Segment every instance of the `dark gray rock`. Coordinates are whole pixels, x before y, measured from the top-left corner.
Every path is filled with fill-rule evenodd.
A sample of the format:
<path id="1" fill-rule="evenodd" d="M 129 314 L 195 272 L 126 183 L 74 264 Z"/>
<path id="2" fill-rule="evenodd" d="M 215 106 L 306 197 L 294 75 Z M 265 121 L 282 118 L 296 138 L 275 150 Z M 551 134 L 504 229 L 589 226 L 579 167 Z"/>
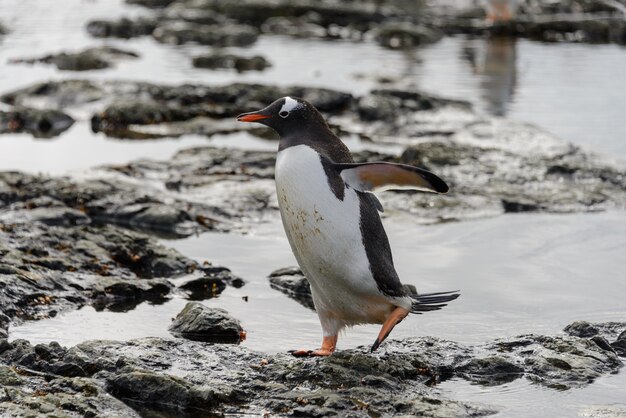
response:
<path id="1" fill-rule="evenodd" d="M 57 54 L 47 55 L 39 58 L 12 60 L 13 63 L 43 63 L 52 64 L 61 70 L 78 71 L 82 71 L 102 69 L 111 67 L 115 61 L 138 57 L 137 53 L 107 46 L 90 48 L 74 53 L 62 52 Z"/>
<path id="2" fill-rule="evenodd" d="M 563 328 L 565 333 L 582 338 L 588 338 L 599 347 L 605 350 L 614 352 L 621 357 L 626 357 L 626 323 L 617 322 L 597 323 L 590 323 L 586 321 L 577 321 Z"/>
<path id="3" fill-rule="evenodd" d="M 122 18 L 116 21 L 98 20 L 94 20 L 89 22 L 86 27 L 87 31 L 91 36 L 99 38 L 108 37 L 122 38 L 127 39 L 151 34 L 157 26 L 157 21 L 155 20 L 144 18 L 133 20 L 126 18 Z"/>
<path id="4" fill-rule="evenodd" d="M 175 2 L 177 0 L 125 0 L 125 2 L 129 4 L 141 6 L 149 8 L 157 9 L 164 8 Z"/>
<path id="5" fill-rule="evenodd" d="M 272 65 L 262 56 L 256 56 L 248 57 L 231 54 L 208 54 L 192 58 L 194 67 L 213 69 L 234 69 L 239 72 L 252 71 L 262 71 Z"/>
<path id="6" fill-rule="evenodd" d="M 8 338 L 8 330 L 10 323 L 10 318 L 6 315 L 4 313 L 0 312 L 0 339 L 7 338 Z"/>
<path id="7" fill-rule="evenodd" d="M 146 410 L 159 411 L 176 409 L 190 412 L 209 411 L 213 410 L 230 399 L 229 395 L 209 387 L 205 388 L 199 388 L 180 378 L 151 372 L 137 371 L 136 372 L 124 373 L 116 375 L 107 380 L 107 390 L 114 396 L 136 407 L 145 414 Z"/>
<path id="8" fill-rule="evenodd" d="M 626 331 L 623 331 L 618 337 L 615 342 L 611 343 L 612 348 L 622 357 L 626 357 Z"/>
<path id="9" fill-rule="evenodd" d="M 258 37 L 258 32 L 255 28 L 245 25 L 204 25 L 189 23 L 177 23 L 158 26 L 152 34 L 156 40 L 163 43 L 179 45 L 181 44 L 194 43 L 219 47 L 246 46 L 254 44 Z"/>
<path id="10" fill-rule="evenodd" d="M 577 321 L 564 328 L 564 332 L 565 332 L 569 335 L 578 337 L 583 338 L 589 338 L 595 336 L 599 333 L 598 329 L 588 322 L 584 321 Z"/>
<path id="11" fill-rule="evenodd" d="M 18 223 L 7 223 L 0 221 L 1 256 L 0 265 L 0 306 L 3 312 L 14 321 L 45 318 L 54 315 L 58 312 L 76 308 L 90 303 L 101 309 L 123 310 L 129 309 L 145 300 L 163 301 L 173 286 L 165 280 L 145 280 L 157 277 L 173 277 L 185 274 L 193 270 L 198 264 L 173 250 L 164 247 L 151 237 L 110 226 L 103 227 L 85 226 L 62 227 L 30 222 Z"/>
<path id="12" fill-rule="evenodd" d="M 486 19 L 470 15 L 450 15 L 445 12 L 434 20 L 439 28 L 449 34 L 456 34 L 460 33 L 476 35 L 522 37 L 545 42 L 576 42 L 599 43 L 615 43 L 624 44 L 626 40 L 626 25 L 623 6 L 616 2 L 594 1 L 586 1 L 553 2 L 545 1 L 534 2 L 526 1 L 519 5 L 517 12 L 511 20 L 492 22 Z"/>
<path id="13" fill-rule="evenodd" d="M 89 386 L 102 387 L 143 415 L 207 412 L 260 414 L 265 411 L 271 414 L 317 416 L 336 415 L 357 417 L 403 415 L 422 415 L 438 417 L 461 416 L 482 416 L 498 412 L 493 407 L 445 399 L 432 385 L 453 377 L 464 379 L 479 385 L 500 385 L 523 377 L 550 390 L 566 390 L 591 384 L 595 378 L 619 371 L 623 364 L 612 351 L 604 350 L 592 341 L 576 337 L 525 335 L 473 347 L 429 337 L 388 340 L 375 355 L 366 347 L 336 352 L 331 357 L 297 359 L 285 354 L 257 353 L 236 345 L 209 345 L 193 341 L 150 338 L 125 342 L 113 341 L 88 341 L 67 350 L 55 343 L 33 346 L 24 340 L 0 341 L 0 383 L 21 393 L 45 381 L 50 384 L 40 387 L 45 394 L 54 388 L 62 394 L 70 391 L 76 395 L 67 405 L 82 405 L 87 397 L 94 407 L 111 408 L 112 403 L 102 406 L 98 390 L 79 392 L 69 389 Z M 0 413 L 28 408 L 39 408 L 40 404 L 18 396 L 9 402 L 0 399 Z M 18 376 L 12 369 L 25 371 Z M 596 324 L 599 329 L 607 328 L 602 324 Z M 66 389 L 59 390 L 62 382 Z"/>
<path id="14" fill-rule="evenodd" d="M 286 268 L 282 268 L 270 273 L 269 278 L 270 286 L 274 289 L 278 290 L 295 300 L 307 308 L 315 310 L 314 302 L 311 295 L 310 284 L 300 269 L 296 267 L 288 267 Z"/>
<path id="15" fill-rule="evenodd" d="M 81 211 L 63 206 L 58 207 L 38 207 L 22 212 L 26 218 L 32 220 L 30 221 L 39 222 L 51 226 L 70 226 L 83 225 L 91 223 L 91 218 Z"/>
<path id="16" fill-rule="evenodd" d="M 153 304 L 160 304 L 167 300 L 167 298 L 173 286 L 169 281 L 162 279 L 156 279 L 136 281 L 132 281 L 107 278 L 103 278 L 96 283 L 92 288 L 90 296 L 92 300 L 92 304 L 96 310 L 107 310 L 117 312 L 126 312 L 133 309 L 142 302 L 149 301 Z"/>
<path id="17" fill-rule="evenodd" d="M 422 25 L 405 22 L 400 22 L 396 23 L 392 22 L 380 26 L 377 30 L 376 39 L 379 44 L 385 47 L 393 49 L 404 49 L 433 43 L 441 39 L 443 33 L 437 29 L 427 27 Z"/>
<path id="18" fill-rule="evenodd" d="M 36 137 L 43 138 L 48 138 L 57 136 L 72 126 L 74 122 L 73 118 L 63 112 L 55 110 L 41 110 L 25 108 L 17 108 L 10 111 L 0 111 L 0 134 L 13 133 L 28 133 Z"/>
<path id="19" fill-rule="evenodd" d="M 245 333 L 239 321 L 229 315 L 227 311 L 219 308 L 209 308 L 197 302 L 190 302 L 185 307 L 177 316 L 169 329 L 173 335 L 192 340 L 219 343 L 223 343 L 236 344 L 245 339 Z"/>
<path id="20" fill-rule="evenodd" d="M 228 285 L 239 288 L 245 285 L 245 281 L 237 276 L 233 275 L 229 269 L 222 267 L 201 267 L 200 269 L 204 271 L 206 275 L 186 282 L 178 287 L 186 293 L 189 300 L 203 300 L 217 297 Z"/>

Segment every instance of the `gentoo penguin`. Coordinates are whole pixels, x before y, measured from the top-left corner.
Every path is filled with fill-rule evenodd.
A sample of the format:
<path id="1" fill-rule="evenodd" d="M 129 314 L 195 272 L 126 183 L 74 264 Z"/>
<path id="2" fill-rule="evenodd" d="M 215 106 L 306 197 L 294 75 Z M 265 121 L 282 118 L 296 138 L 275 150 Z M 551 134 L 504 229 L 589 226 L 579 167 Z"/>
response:
<path id="1" fill-rule="evenodd" d="M 366 163 L 355 163 L 347 147 L 330 129 L 323 117 L 313 105 L 300 98 L 283 97 L 262 110 L 239 115 L 237 119 L 244 122 L 257 122 L 273 129 L 280 135 L 280 139 L 275 172 L 275 181 L 282 222 L 291 247 L 299 265 L 310 283 L 313 301 L 322 326 L 323 338 L 321 348 L 313 351 L 301 350 L 292 353 L 297 356 L 328 356 L 334 352 L 339 332 L 345 327 L 360 324 L 382 324 L 382 328 L 370 351 L 375 351 L 398 323 L 410 313 L 421 313 L 438 309 L 459 296 L 455 291 L 426 294 L 411 294 L 402 286 L 394 267 L 390 246 L 378 212 L 382 207 L 371 191 L 383 188 L 409 188 L 445 194 L 449 190 L 445 182 L 431 172 L 412 166 L 382 162 Z"/>

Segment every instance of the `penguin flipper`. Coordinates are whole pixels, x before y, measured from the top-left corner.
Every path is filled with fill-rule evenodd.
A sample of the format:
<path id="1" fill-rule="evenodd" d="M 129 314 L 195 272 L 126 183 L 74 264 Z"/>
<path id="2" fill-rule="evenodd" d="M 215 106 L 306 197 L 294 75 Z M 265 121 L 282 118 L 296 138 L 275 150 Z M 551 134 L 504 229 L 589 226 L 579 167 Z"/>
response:
<path id="1" fill-rule="evenodd" d="M 448 185 L 440 178 L 436 175 L 426 170 L 416 167 L 408 165 L 384 162 L 370 162 L 366 163 L 352 163 L 334 164 L 335 168 L 339 171 L 343 181 L 353 189 L 364 192 L 393 189 L 411 189 L 439 193 L 446 193 L 449 189 Z"/>

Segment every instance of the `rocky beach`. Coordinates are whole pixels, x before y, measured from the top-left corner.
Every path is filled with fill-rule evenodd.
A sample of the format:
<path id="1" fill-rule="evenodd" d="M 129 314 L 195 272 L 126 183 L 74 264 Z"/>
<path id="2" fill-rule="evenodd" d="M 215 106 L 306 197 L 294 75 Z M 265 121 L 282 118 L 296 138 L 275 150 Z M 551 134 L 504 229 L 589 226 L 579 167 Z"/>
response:
<path id="1" fill-rule="evenodd" d="M 491 22 L 483 6 L 387 1 L 139 0 L 74 2 L 67 18 L 36 2 L 42 11 L 29 21 L 22 6 L 13 5 L 14 20 L 0 15 L 0 63 L 8 76 L 0 80 L 0 302 L 0 416 L 118 416 L 122 417 L 219 416 L 422 416 L 445 417 L 552 415 L 596 417 L 625 417 L 623 361 L 626 356 L 625 263 L 626 154 L 617 129 L 596 151 L 593 125 L 603 112 L 562 116 L 566 129 L 537 112 L 536 121 L 514 118 L 516 102 L 533 95 L 518 85 L 542 86 L 523 78 L 524 67 L 513 58 L 538 45 L 556 51 L 604 46 L 621 59 L 626 38 L 626 4 L 576 0 L 555 3 L 523 1 L 510 21 Z M 384 161 L 415 165 L 438 173 L 451 187 L 446 196 L 392 190 L 379 195 L 402 282 L 419 292 L 461 288 L 458 305 L 407 320 L 376 353 L 368 352 L 376 327 L 349 329 L 332 357 L 295 359 L 287 351 L 318 342 L 319 326 L 305 276 L 296 267 L 282 231 L 273 181 L 277 136 L 267 130 L 234 120 L 237 114 L 258 109 L 285 95 L 301 97 L 316 105 L 359 162 Z M 457 58 L 472 77 L 482 77 L 478 94 L 427 87 L 430 61 L 447 71 L 434 52 L 457 44 Z M 35 29 L 45 21 L 50 34 Z M 327 53 L 327 65 L 313 63 Z M 444 85 L 434 72 L 432 85 Z M 620 106 L 610 101 L 607 115 Z"/>

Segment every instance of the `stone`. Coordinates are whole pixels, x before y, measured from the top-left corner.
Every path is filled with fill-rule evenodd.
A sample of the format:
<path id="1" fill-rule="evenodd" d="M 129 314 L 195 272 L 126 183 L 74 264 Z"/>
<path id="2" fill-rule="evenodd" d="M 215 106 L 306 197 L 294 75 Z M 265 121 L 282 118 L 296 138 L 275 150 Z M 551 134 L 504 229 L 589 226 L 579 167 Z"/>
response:
<path id="1" fill-rule="evenodd" d="M 39 110 L 19 107 L 9 111 L 0 111 L 0 134 L 15 133 L 28 133 L 39 138 L 49 138 L 57 136 L 71 127 L 74 123 L 74 119 L 68 115 L 60 111 L 52 110 Z"/>
<path id="2" fill-rule="evenodd" d="M 259 55 L 248 57 L 231 54 L 208 54 L 194 57 L 192 62 L 194 66 L 198 68 L 219 69 L 234 69 L 239 72 L 252 71 L 262 71 L 271 65 L 264 57 Z"/>
<path id="3" fill-rule="evenodd" d="M 150 35 L 154 31 L 157 26 L 157 22 L 155 20 L 144 18 L 133 20 L 126 18 L 122 18 L 116 21 L 98 20 L 94 20 L 87 23 L 86 30 L 92 36 L 98 38 L 111 37 L 127 39 L 141 36 Z"/>
<path id="4" fill-rule="evenodd" d="M 197 302 L 189 302 L 181 312 L 177 316 L 169 329 L 173 335 L 192 340 L 228 344 L 236 344 L 245 338 L 245 334 L 241 325 L 238 321 L 229 315 L 227 311 L 219 308 L 209 308 Z"/>
<path id="5" fill-rule="evenodd" d="M 63 52 L 37 58 L 12 60 L 11 63 L 45 63 L 55 65 L 59 70 L 78 71 L 97 70 L 111 67 L 115 61 L 132 58 L 137 58 L 139 55 L 133 52 L 107 46 L 99 47 L 89 48 L 79 52 Z"/>

